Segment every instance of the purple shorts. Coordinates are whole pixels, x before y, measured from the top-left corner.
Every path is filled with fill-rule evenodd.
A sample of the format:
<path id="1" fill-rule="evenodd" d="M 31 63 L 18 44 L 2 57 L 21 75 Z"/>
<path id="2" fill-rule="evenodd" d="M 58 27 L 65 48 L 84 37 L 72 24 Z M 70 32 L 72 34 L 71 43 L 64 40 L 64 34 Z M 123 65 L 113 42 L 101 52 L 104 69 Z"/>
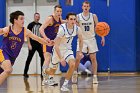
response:
<path id="1" fill-rule="evenodd" d="M 43 52 L 48 52 L 52 54 L 52 52 L 53 46 L 49 46 L 43 45 Z"/>
<path id="2" fill-rule="evenodd" d="M 0 65 L 3 61 L 8 60 L 10 60 L 12 65 L 13 65 L 16 59 L 16 58 L 11 57 L 8 53 L 3 51 L 3 50 L 0 49 Z"/>

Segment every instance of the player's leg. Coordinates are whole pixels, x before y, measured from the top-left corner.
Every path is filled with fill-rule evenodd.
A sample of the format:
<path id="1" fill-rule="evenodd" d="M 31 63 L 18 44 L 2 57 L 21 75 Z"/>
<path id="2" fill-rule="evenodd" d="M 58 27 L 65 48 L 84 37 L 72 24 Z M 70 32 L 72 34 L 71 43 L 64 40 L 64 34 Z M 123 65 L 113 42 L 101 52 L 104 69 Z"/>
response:
<path id="1" fill-rule="evenodd" d="M 50 61 L 51 59 L 51 55 L 53 46 L 49 46 L 43 45 L 43 49 L 44 57 L 44 61 L 42 69 L 44 69 L 42 71 L 45 75 L 45 71 L 48 67 L 49 68 Z"/>
<path id="2" fill-rule="evenodd" d="M 68 62 L 69 68 L 66 74 L 64 83 L 63 84 L 61 88 L 62 91 L 69 91 L 68 87 L 68 83 L 73 74 L 75 67 L 75 59 L 70 59 Z"/>
<path id="3" fill-rule="evenodd" d="M 98 83 L 97 76 L 97 66 L 98 68 L 96 57 L 96 53 L 92 53 L 91 52 L 90 57 L 92 63 L 93 71 L 93 84 L 97 84 Z"/>
<path id="4" fill-rule="evenodd" d="M 4 61 L 3 61 L 0 65 L 3 70 L 4 70 L 0 75 L 0 85 L 4 82 L 7 77 L 11 74 L 12 70 L 12 66 L 10 60 L 6 60 Z"/>
<path id="5" fill-rule="evenodd" d="M 77 76 L 77 70 L 79 65 L 82 58 L 80 55 L 80 52 L 78 52 L 79 50 L 79 43 L 77 43 L 77 50 L 76 57 L 75 70 L 72 77 L 72 81 L 73 83 L 77 83 L 77 78 L 78 74 Z M 87 44 L 86 46 L 85 41 L 83 41 L 83 47 L 82 52 L 87 53 Z"/>
<path id="6" fill-rule="evenodd" d="M 44 85 L 47 78 L 48 78 L 46 72 L 46 71 L 49 67 L 50 60 L 51 58 L 51 54 L 47 52 L 44 52 L 44 61 L 42 69 L 42 73 L 43 77 L 42 85 Z"/>
<path id="7" fill-rule="evenodd" d="M 49 67 L 45 68 L 43 72 L 44 72 L 46 76 L 45 76 L 43 84 L 44 82 L 44 84 L 53 85 L 58 85 L 58 83 L 55 83 L 54 78 L 53 80 L 54 76 L 54 75 L 58 66 L 57 66 L 59 61 L 56 55 L 55 50 L 52 54 L 52 58 L 51 56 L 49 60 L 52 62 L 49 62 L 48 66 L 49 65 Z M 50 64 L 52 64 L 52 68 L 50 65 Z"/>
<path id="8" fill-rule="evenodd" d="M 93 84 L 98 84 L 97 75 L 97 68 L 98 66 L 96 56 L 96 52 L 98 51 L 97 42 L 96 44 L 96 39 L 94 38 L 92 39 L 87 40 L 88 48 L 90 58 L 92 63 L 93 73 Z"/>
<path id="9" fill-rule="evenodd" d="M 77 71 L 77 69 L 82 58 L 81 58 L 79 50 L 79 43 L 77 43 L 77 47 L 76 60 L 75 67 L 75 71 Z M 84 39 L 83 41 L 83 47 L 82 51 L 83 53 L 87 53 L 87 44 L 86 46 Z"/>
<path id="10" fill-rule="evenodd" d="M 82 59 L 79 54 L 80 52 L 77 51 L 76 56 L 76 60 L 75 67 L 75 71 L 77 71 L 77 69 L 80 63 L 81 58 Z"/>

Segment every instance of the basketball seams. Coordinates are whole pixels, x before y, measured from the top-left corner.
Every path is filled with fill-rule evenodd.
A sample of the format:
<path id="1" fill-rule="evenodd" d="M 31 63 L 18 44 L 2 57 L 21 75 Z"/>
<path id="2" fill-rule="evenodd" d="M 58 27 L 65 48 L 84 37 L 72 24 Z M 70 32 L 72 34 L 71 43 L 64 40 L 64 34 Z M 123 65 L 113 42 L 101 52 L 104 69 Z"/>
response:
<path id="1" fill-rule="evenodd" d="M 110 30 L 110 29 L 109 25 L 105 22 L 101 22 L 97 23 L 97 24 L 95 28 L 95 31 L 97 35 L 101 36 L 105 36 L 108 35 L 108 34 Z"/>

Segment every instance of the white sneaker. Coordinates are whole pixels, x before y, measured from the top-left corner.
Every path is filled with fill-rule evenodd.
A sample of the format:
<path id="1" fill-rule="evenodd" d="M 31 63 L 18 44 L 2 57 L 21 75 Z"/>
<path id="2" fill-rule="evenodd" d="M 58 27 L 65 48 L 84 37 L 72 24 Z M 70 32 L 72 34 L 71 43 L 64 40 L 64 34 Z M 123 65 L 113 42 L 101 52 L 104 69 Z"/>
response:
<path id="1" fill-rule="evenodd" d="M 87 74 L 92 74 L 92 72 L 90 70 L 86 69 L 85 72 L 86 70 Z"/>
<path id="2" fill-rule="evenodd" d="M 69 85 L 62 85 L 61 90 L 62 91 L 69 91 L 68 86 Z"/>
<path id="3" fill-rule="evenodd" d="M 43 87 L 45 85 L 46 77 L 47 79 L 47 74 L 45 73 L 45 69 L 42 69 L 42 74 L 43 78 L 42 85 Z"/>
<path id="4" fill-rule="evenodd" d="M 78 75 L 81 75 L 82 71 L 80 71 L 79 70 Z"/>
<path id="5" fill-rule="evenodd" d="M 77 81 L 77 71 L 74 71 L 74 72 L 72 76 L 72 83 L 77 83 L 78 79 Z"/>
<path id="6" fill-rule="evenodd" d="M 57 83 L 53 80 L 53 76 L 52 78 L 46 80 L 45 83 L 46 84 L 50 86 L 57 86 L 59 84 Z"/>
<path id="7" fill-rule="evenodd" d="M 93 84 L 98 84 L 98 80 L 97 77 L 93 77 Z"/>

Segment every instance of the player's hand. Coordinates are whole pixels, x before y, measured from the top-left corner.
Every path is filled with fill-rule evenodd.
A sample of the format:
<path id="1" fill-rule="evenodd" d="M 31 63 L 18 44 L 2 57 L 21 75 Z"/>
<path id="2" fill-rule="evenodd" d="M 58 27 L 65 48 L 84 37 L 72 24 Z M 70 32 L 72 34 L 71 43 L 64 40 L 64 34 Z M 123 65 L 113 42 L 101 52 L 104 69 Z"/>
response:
<path id="1" fill-rule="evenodd" d="M 66 61 L 62 58 L 60 61 L 61 64 L 64 68 L 66 65 Z"/>
<path id="2" fill-rule="evenodd" d="M 53 46 L 54 44 L 54 40 L 49 40 L 51 41 L 47 42 L 48 47 L 49 46 Z"/>
<path id="3" fill-rule="evenodd" d="M 105 39 L 106 38 L 102 37 L 101 44 L 103 47 L 105 44 Z"/>
<path id="4" fill-rule="evenodd" d="M 47 45 L 49 46 L 53 46 L 52 41 L 48 38 L 44 38 L 44 40 L 45 40 Z"/>

